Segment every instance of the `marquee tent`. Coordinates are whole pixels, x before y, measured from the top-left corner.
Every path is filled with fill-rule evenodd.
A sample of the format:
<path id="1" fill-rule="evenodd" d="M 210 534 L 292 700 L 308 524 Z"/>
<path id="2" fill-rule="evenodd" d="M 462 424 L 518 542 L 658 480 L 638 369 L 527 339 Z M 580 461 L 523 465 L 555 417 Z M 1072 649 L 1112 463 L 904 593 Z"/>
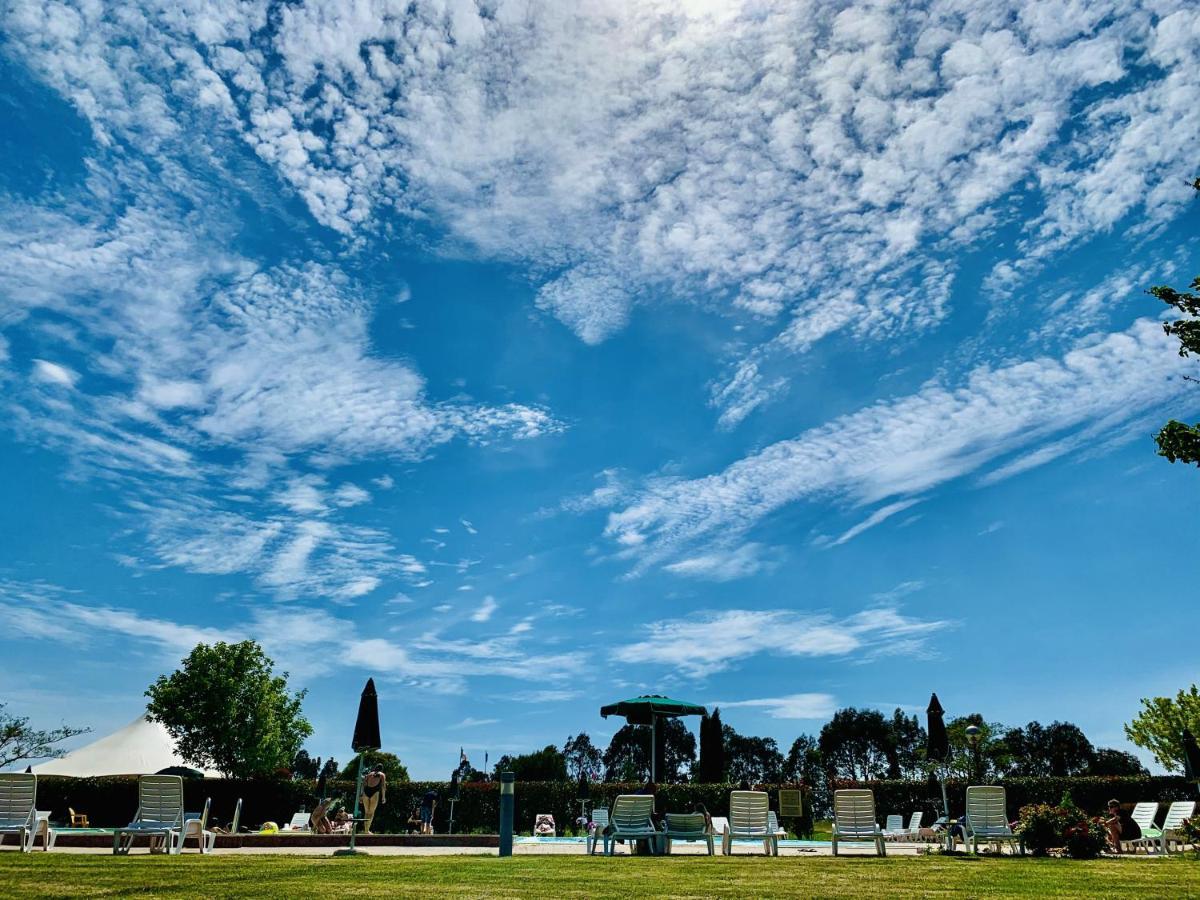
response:
<path id="1" fill-rule="evenodd" d="M 33 773 L 41 775 L 63 775 L 79 777 L 95 777 L 113 775 L 153 774 L 172 766 L 193 768 L 177 754 L 174 742 L 162 724 L 140 716 L 124 728 L 68 753 L 63 757 L 32 766 Z M 220 772 L 204 771 L 205 777 L 220 777 Z"/>

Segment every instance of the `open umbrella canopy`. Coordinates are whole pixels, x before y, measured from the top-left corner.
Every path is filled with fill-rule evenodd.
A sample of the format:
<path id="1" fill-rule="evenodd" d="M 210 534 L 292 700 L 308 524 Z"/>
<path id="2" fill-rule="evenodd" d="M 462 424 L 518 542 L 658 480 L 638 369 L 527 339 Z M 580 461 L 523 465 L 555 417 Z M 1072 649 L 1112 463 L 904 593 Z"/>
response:
<path id="1" fill-rule="evenodd" d="M 659 695 L 642 695 L 638 697 L 603 706 L 600 711 L 601 715 L 606 718 L 611 715 L 624 716 L 629 724 L 640 725 L 651 725 L 656 717 L 675 717 L 693 715 L 707 715 L 706 708 L 700 705 Z"/>
<path id="2" fill-rule="evenodd" d="M 926 757 L 928 761 L 944 762 L 949 755 L 949 741 L 944 719 L 944 711 L 935 692 L 931 697 L 930 703 L 927 709 L 927 740 Z"/>
<path id="3" fill-rule="evenodd" d="M 378 750 L 381 746 L 377 693 L 373 682 L 373 678 L 369 678 L 360 698 L 360 703 L 352 740 L 352 749 L 359 753 L 366 750 Z"/>
<path id="4" fill-rule="evenodd" d="M 1184 753 L 1184 759 L 1185 775 L 1188 780 L 1200 781 L 1200 747 L 1191 731 L 1185 728 L 1182 734 L 1182 738 Z"/>

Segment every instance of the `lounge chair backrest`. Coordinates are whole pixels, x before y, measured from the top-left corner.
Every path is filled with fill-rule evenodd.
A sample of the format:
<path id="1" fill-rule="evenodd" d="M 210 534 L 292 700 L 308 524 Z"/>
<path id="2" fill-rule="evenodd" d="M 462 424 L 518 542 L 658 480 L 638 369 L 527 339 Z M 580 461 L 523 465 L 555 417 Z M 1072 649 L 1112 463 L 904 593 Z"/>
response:
<path id="1" fill-rule="evenodd" d="M 207 827 L 207 820 L 210 812 L 211 802 L 211 798 L 206 798 L 202 812 L 198 814 L 194 813 L 185 813 L 185 820 L 199 820 L 201 831 Z"/>
<path id="2" fill-rule="evenodd" d="M 892 832 L 900 832 L 903 828 L 903 817 L 899 814 L 887 815 L 885 830 Z"/>
<path id="3" fill-rule="evenodd" d="M 235 806 L 235 810 L 230 829 L 230 833 L 236 835 L 238 832 L 243 801 L 242 798 L 238 798 Z"/>
<path id="4" fill-rule="evenodd" d="M 17 827 L 32 823 L 35 810 L 37 787 L 37 776 L 31 773 L 0 773 L 0 826 Z"/>
<path id="5" fill-rule="evenodd" d="M 611 812 L 610 820 L 620 830 L 632 830 L 645 827 L 650 821 L 654 806 L 654 797 L 650 795 L 620 795 L 615 799 Z"/>
<path id="6" fill-rule="evenodd" d="M 730 828 L 736 832 L 766 832 L 768 824 L 769 798 L 766 792 L 734 790 L 730 796 Z"/>
<path id="7" fill-rule="evenodd" d="M 857 835 L 874 836 L 878 829 L 873 792 L 869 789 L 842 789 L 834 791 L 834 819 L 838 832 L 843 835 Z"/>
<path id="8" fill-rule="evenodd" d="M 768 831 L 772 833 L 782 831 L 777 815 L 773 810 L 768 810 Z"/>
<path id="9" fill-rule="evenodd" d="M 163 775 L 144 775 L 139 777 L 139 805 L 137 821 L 161 823 L 174 827 L 182 826 L 183 817 L 183 785 L 181 776 Z"/>
<path id="10" fill-rule="evenodd" d="M 609 824 L 609 810 L 606 808 L 594 808 L 591 815 L 591 820 L 600 831 Z"/>
<path id="11" fill-rule="evenodd" d="M 303 830 L 309 828 L 311 820 L 311 812 L 302 811 L 294 814 L 289 824 L 290 830 Z"/>
<path id="12" fill-rule="evenodd" d="M 1171 830 L 1178 829 L 1181 825 L 1183 821 L 1191 817 L 1195 808 L 1195 802 L 1191 801 L 1176 801 L 1171 804 L 1164 819 L 1161 830 L 1164 832 Z"/>
<path id="13" fill-rule="evenodd" d="M 1157 816 L 1159 806 L 1159 802 L 1139 802 L 1135 806 L 1131 816 L 1132 820 L 1137 824 L 1143 833 L 1154 827 L 1154 823 Z"/>
<path id="14" fill-rule="evenodd" d="M 703 813 L 668 813 L 665 817 L 667 831 L 676 834 L 694 833 L 701 836 L 706 833 L 707 826 L 706 819 Z"/>
<path id="15" fill-rule="evenodd" d="M 918 832 L 920 828 L 923 815 L 922 811 L 912 812 L 907 831 L 913 835 Z"/>
<path id="16" fill-rule="evenodd" d="M 803 813 L 802 791 L 794 789 L 781 789 L 778 796 L 779 800 L 779 815 L 782 817 L 801 817 Z"/>
<path id="17" fill-rule="evenodd" d="M 1009 829 L 1007 814 L 1005 787 L 1000 786 L 968 786 L 966 793 L 966 814 L 969 820 L 971 830 L 982 835 L 1007 833 Z"/>

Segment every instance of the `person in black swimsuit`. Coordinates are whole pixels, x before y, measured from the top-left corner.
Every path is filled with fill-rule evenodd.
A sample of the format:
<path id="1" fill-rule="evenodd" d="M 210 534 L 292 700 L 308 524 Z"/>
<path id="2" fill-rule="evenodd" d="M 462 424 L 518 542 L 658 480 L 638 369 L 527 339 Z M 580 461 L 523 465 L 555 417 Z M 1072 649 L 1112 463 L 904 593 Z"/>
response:
<path id="1" fill-rule="evenodd" d="M 1107 808 L 1107 816 L 1105 821 L 1111 851 L 1119 854 L 1122 841 L 1131 841 L 1142 837 L 1140 827 L 1122 807 L 1117 799 L 1108 801 Z"/>
<path id="2" fill-rule="evenodd" d="M 371 834 L 371 825 L 378 805 L 386 802 L 386 777 L 383 772 L 383 765 L 377 765 L 364 777 L 361 798 L 364 820 L 364 834 Z"/>

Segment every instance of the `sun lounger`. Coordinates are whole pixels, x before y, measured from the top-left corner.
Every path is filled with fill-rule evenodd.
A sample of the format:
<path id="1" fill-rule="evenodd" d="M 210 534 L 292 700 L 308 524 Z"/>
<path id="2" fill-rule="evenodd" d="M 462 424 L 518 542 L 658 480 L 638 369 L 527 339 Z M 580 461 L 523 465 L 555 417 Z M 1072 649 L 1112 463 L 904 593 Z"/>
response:
<path id="1" fill-rule="evenodd" d="M 920 840 L 921 824 L 923 814 L 920 810 L 912 813 L 904 836 L 901 840 L 910 841 L 916 841 Z"/>
<path id="2" fill-rule="evenodd" d="M 705 843 L 710 856 L 714 855 L 714 838 L 703 813 L 667 813 L 664 818 L 662 837 L 664 844 L 664 852 L 669 855 L 672 849 L 673 841 L 700 841 Z"/>
<path id="3" fill-rule="evenodd" d="M 885 840 L 894 841 L 903 838 L 906 834 L 903 823 L 903 816 L 895 813 L 887 816 L 885 825 L 882 831 Z"/>
<path id="4" fill-rule="evenodd" d="M 288 825 L 284 830 L 295 832 L 311 832 L 311 812 L 305 811 L 301 811 L 294 814 Z"/>
<path id="5" fill-rule="evenodd" d="M 49 827 L 48 813 L 42 818 L 35 808 L 37 791 L 37 776 L 31 773 L 0 773 L 0 843 L 7 834 L 17 835 L 21 852 L 31 852 L 37 835 L 41 832 L 43 839 L 43 848 L 48 851 L 54 844 L 54 832 Z"/>
<path id="6" fill-rule="evenodd" d="M 615 799 L 610 816 L 610 821 L 606 834 L 606 855 L 614 855 L 616 840 L 648 840 L 652 848 L 656 845 L 660 835 L 652 823 L 652 816 L 654 805 L 654 797 L 650 795 L 620 795 Z"/>
<path id="7" fill-rule="evenodd" d="M 607 855 L 608 845 L 608 837 L 603 833 L 609 824 L 609 809 L 601 807 L 593 809 L 591 817 L 592 826 L 587 836 L 585 845 L 588 855 L 593 855 L 597 843 L 602 843 L 603 851 Z"/>
<path id="8" fill-rule="evenodd" d="M 1178 830 L 1185 819 L 1190 818 L 1195 811 L 1195 801 L 1174 801 L 1169 807 L 1163 822 L 1160 828 L 1151 828 L 1149 834 L 1144 833 L 1143 837 L 1133 842 L 1134 847 L 1144 847 L 1148 850 L 1155 845 L 1164 854 L 1168 853 L 1171 842 L 1182 843 L 1181 836 Z"/>
<path id="9" fill-rule="evenodd" d="M 722 853 L 730 856 L 734 839 L 749 839 L 762 840 L 765 854 L 778 856 L 778 836 L 768 828 L 769 810 L 769 798 L 765 792 L 735 790 L 730 793 L 730 817 L 723 834 Z"/>
<path id="10" fill-rule="evenodd" d="M 786 838 L 787 834 L 786 830 L 781 827 L 775 811 L 771 810 L 768 813 L 768 831 L 776 836 L 780 839 Z"/>
<path id="11" fill-rule="evenodd" d="M 980 841 L 990 844 L 998 850 L 1002 844 L 1017 845 L 1022 856 L 1026 853 L 1023 838 L 1011 830 L 1007 815 L 1005 787 L 997 786 L 968 786 L 966 793 L 966 815 L 963 830 L 964 843 L 972 853 L 977 853 Z"/>
<path id="12" fill-rule="evenodd" d="M 87 815 L 78 813 L 72 808 L 68 807 L 69 821 L 69 827 L 74 828 L 89 828 L 89 821 Z"/>
<path id="13" fill-rule="evenodd" d="M 1141 839 L 1161 835 L 1161 831 L 1154 826 L 1158 811 L 1159 803 L 1154 801 L 1136 803 L 1130 818 L 1139 826 L 1140 833 L 1139 838 L 1123 838 L 1120 842 L 1120 849 L 1124 852 L 1131 851 L 1136 853 L 1137 848 Z M 1148 844 L 1143 846 L 1148 848 Z"/>
<path id="14" fill-rule="evenodd" d="M 210 851 L 215 844 L 216 833 L 207 829 L 207 823 L 211 805 L 211 798 L 206 798 L 202 813 L 185 813 L 183 834 L 181 840 L 181 847 L 189 837 L 196 837 L 199 851 L 203 854 Z"/>
<path id="15" fill-rule="evenodd" d="M 832 852 L 834 856 L 838 855 L 839 842 L 873 842 L 878 856 L 886 856 L 883 835 L 876 820 L 875 806 L 873 792 L 868 789 L 843 789 L 834 791 L 834 816 L 832 838 Z"/>
<path id="16" fill-rule="evenodd" d="M 113 853 L 120 855 L 128 854 L 137 835 L 144 834 L 150 837 L 152 853 L 158 850 L 158 839 L 163 842 L 165 852 L 172 856 L 178 854 L 182 846 L 183 822 L 183 785 L 181 776 L 165 775 L 144 775 L 139 778 L 139 806 L 134 820 L 128 825 L 113 832 Z"/>

